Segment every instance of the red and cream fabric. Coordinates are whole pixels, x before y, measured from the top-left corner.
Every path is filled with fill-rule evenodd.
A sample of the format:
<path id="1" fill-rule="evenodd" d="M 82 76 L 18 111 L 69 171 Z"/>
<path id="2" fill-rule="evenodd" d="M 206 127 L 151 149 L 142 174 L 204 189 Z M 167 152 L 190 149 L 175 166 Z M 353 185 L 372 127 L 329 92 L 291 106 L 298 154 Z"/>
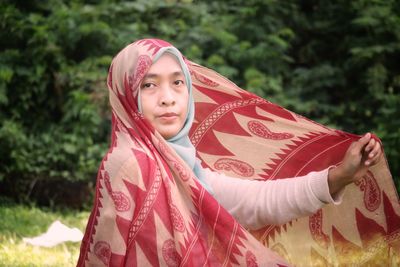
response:
<path id="1" fill-rule="evenodd" d="M 400 260 L 400 216 L 399 201 L 385 159 L 377 165 L 358 183 L 348 187 L 342 204 L 338 206 L 329 205 L 309 217 L 295 220 L 280 226 L 266 226 L 259 230 L 250 232 L 243 228 L 199 183 L 191 170 L 186 164 L 142 116 L 137 110 L 137 93 L 141 80 L 152 63 L 152 59 L 159 49 L 171 44 L 157 39 L 148 39 L 138 41 L 124 48 L 114 59 L 109 72 L 108 83 L 112 113 L 112 143 L 99 168 L 94 205 L 82 243 L 78 266 L 288 266 L 288 262 L 297 266 L 380 263 L 390 265 Z M 269 102 L 239 88 L 230 81 L 217 73 L 187 60 L 193 81 L 196 110 L 190 138 L 204 167 L 243 179 L 271 180 L 304 175 L 312 171 L 319 171 L 338 163 L 350 143 L 360 137 L 325 127 Z"/>

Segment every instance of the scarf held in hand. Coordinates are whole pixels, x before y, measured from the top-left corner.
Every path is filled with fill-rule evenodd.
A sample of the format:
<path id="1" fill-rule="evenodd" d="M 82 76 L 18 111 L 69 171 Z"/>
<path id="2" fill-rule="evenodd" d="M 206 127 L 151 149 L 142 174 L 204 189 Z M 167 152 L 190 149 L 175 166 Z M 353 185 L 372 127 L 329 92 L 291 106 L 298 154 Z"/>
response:
<path id="1" fill-rule="evenodd" d="M 109 71 L 108 84 L 112 114 L 112 138 L 110 147 L 99 167 L 94 205 L 82 243 L 78 266 L 288 266 L 287 262 L 300 266 L 311 266 L 381 264 L 389 266 L 400 259 L 400 216 L 399 201 L 385 159 L 375 166 L 356 184 L 347 187 L 343 203 L 339 206 L 328 205 L 310 217 L 302 218 L 280 226 L 269 226 L 251 233 L 238 224 L 232 216 L 224 210 L 199 182 L 191 168 L 154 129 L 138 110 L 138 92 L 140 84 L 159 50 L 172 45 L 164 41 L 153 39 L 144 39 L 127 46 L 114 58 Z M 195 105 L 195 115 L 189 137 L 203 166 L 242 179 L 259 179 L 268 180 L 299 176 L 340 163 L 346 149 L 358 136 L 327 128 L 239 88 L 232 82 L 215 72 L 185 59 L 192 79 Z"/>

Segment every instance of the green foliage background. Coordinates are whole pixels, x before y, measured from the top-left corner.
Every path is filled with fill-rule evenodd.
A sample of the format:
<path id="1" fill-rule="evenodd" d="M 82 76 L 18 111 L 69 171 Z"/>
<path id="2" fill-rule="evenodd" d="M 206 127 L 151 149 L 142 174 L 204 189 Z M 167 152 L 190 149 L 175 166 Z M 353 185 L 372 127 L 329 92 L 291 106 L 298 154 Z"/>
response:
<path id="1" fill-rule="evenodd" d="M 0 16 L 0 179 L 2 194 L 11 193 L 21 199 L 30 199 L 38 183 L 50 180 L 60 180 L 93 182 L 102 156 L 107 149 L 110 122 L 105 81 L 108 67 L 113 56 L 128 43 L 143 37 L 155 37 L 168 40 L 178 47 L 189 59 L 212 68 L 227 76 L 239 85 L 287 108 L 324 124 L 358 134 L 371 130 L 382 139 L 391 170 L 399 190 L 400 153 L 400 2 L 393 0 L 373 0 L 335 1 L 320 0 L 300 1 L 296 0 L 172 1 L 145 0 L 133 1 L 103 0 L 44 0 L 20 1 L 2 0 Z"/>

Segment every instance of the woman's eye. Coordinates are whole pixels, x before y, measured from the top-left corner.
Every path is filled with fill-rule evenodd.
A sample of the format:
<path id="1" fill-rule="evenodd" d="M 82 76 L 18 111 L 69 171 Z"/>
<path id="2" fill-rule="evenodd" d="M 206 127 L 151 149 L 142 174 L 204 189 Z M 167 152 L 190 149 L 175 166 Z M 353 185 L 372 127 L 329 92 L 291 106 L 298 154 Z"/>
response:
<path id="1" fill-rule="evenodd" d="M 154 86 L 154 84 L 150 83 L 145 83 L 143 84 L 142 84 L 141 88 L 150 88 Z"/>
<path id="2" fill-rule="evenodd" d="M 183 80 L 177 80 L 173 83 L 176 85 L 180 85 L 184 84 Z"/>

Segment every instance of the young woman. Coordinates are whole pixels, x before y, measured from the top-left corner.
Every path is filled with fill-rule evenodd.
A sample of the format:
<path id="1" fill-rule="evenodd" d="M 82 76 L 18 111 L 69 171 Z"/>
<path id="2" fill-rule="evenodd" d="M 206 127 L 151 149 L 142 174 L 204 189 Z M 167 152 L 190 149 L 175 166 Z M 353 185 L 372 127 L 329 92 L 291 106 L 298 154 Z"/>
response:
<path id="1" fill-rule="evenodd" d="M 247 163 L 231 158 L 213 159 L 219 152 L 196 153 L 195 143 L 199 147 L 199 139 L 189 137 L 192 130 L 192 137 L 205 137 L 204 131 L 197 135 L 193 131 L 193 125 L 204 130 L 205 124 L 212 125 L 219 117 L 226 116 L 227 110 L 239 112 L 236 119 L 247 124 L 249 131 L 243 134 L 236 128 L 212 131 L 213 136 L 230 131 L 240 139 L 245 137 L 248 142 L 263 141 L 266 136 L 275 143 L 290 140 L 294 143 L 307 135 L 296 129 L 294 134 L 284 132 L 278 133 L 270 130 L 261 122 L 275 122 L 284 117 L 293 116 L 290 112 L 278 109 L 274 106 L 268 107 L 271 117 L 265 116 L 265 106 L 273 105 L 238 88 L 226 79 L 211 71 L 203 68 L 185 59 L 178 50 L 165 41 L 149 39 L 138 41 L 124 48 L 114 59 L 111 65 L 108 80 L 112 113 L 112 140 L 110 150 L 104 158 L 99 170 L 94 208 L 89 220 L 82 246 L 78 266 L 205 266 L 233 265 L 246 266 L 281 266 L 287 264 L 279 256 L 266 248 L 244 229 L 258 229 L 273 224 L 279 225 L 300 217 L 313 214 L 327 203 L 340 204 L 345 186 L 365 177 L 370 167 L 377 165 L 382 156 L 381 144 L 368 133 L 349 145 L 354 137 L 336 143 L 332 147 L 337 147 L 344 144 L 347 150 L 330 149 L 333 155 L 323 156 L 334 160 L 326 161 L 317 169 L 305 174 L 311 160 L 301 166 L 298 177 L 285 179 L 276 174 L 282 164 L 271 168 L 276 173 L 270 177 L 281 179 L 267 181 Z M 291 122 L 309 123 L 315 132 L 342 140 L 344 133 L 330 130 L 299 117 L 291 117 Z M 248 149 L 249 158 L 261 158 L 270 154 L 277 155 L 286 149 L 281 144 L 271 148 L 272 152 L 261 151 L 254 157 L 251 144 L 238 149 Z M 207 111 L 207 105 L 201 106 L 200 102 L 209 103 L 209 107 L 219 101 L 219 111 L 212 116 Z M 201 107 L 203 121 L 195 120 L 194 93 L 199 100 L 195 107 Z M 214 171 L 221 168 L 239 175 L 247 179 L 233 178 Z M 236 142 L 233 134 L 228 138 L 220 138 L 231 145 Z M 257 112 L 250 114 L 243 103 L 254 108 L 261 107 Z M 200 85 L 193 87 L 192 76 Z M 221 97 L 237 100 L 223 102 Z M 297 150 L 307 145 L 297 145 Z"/>

